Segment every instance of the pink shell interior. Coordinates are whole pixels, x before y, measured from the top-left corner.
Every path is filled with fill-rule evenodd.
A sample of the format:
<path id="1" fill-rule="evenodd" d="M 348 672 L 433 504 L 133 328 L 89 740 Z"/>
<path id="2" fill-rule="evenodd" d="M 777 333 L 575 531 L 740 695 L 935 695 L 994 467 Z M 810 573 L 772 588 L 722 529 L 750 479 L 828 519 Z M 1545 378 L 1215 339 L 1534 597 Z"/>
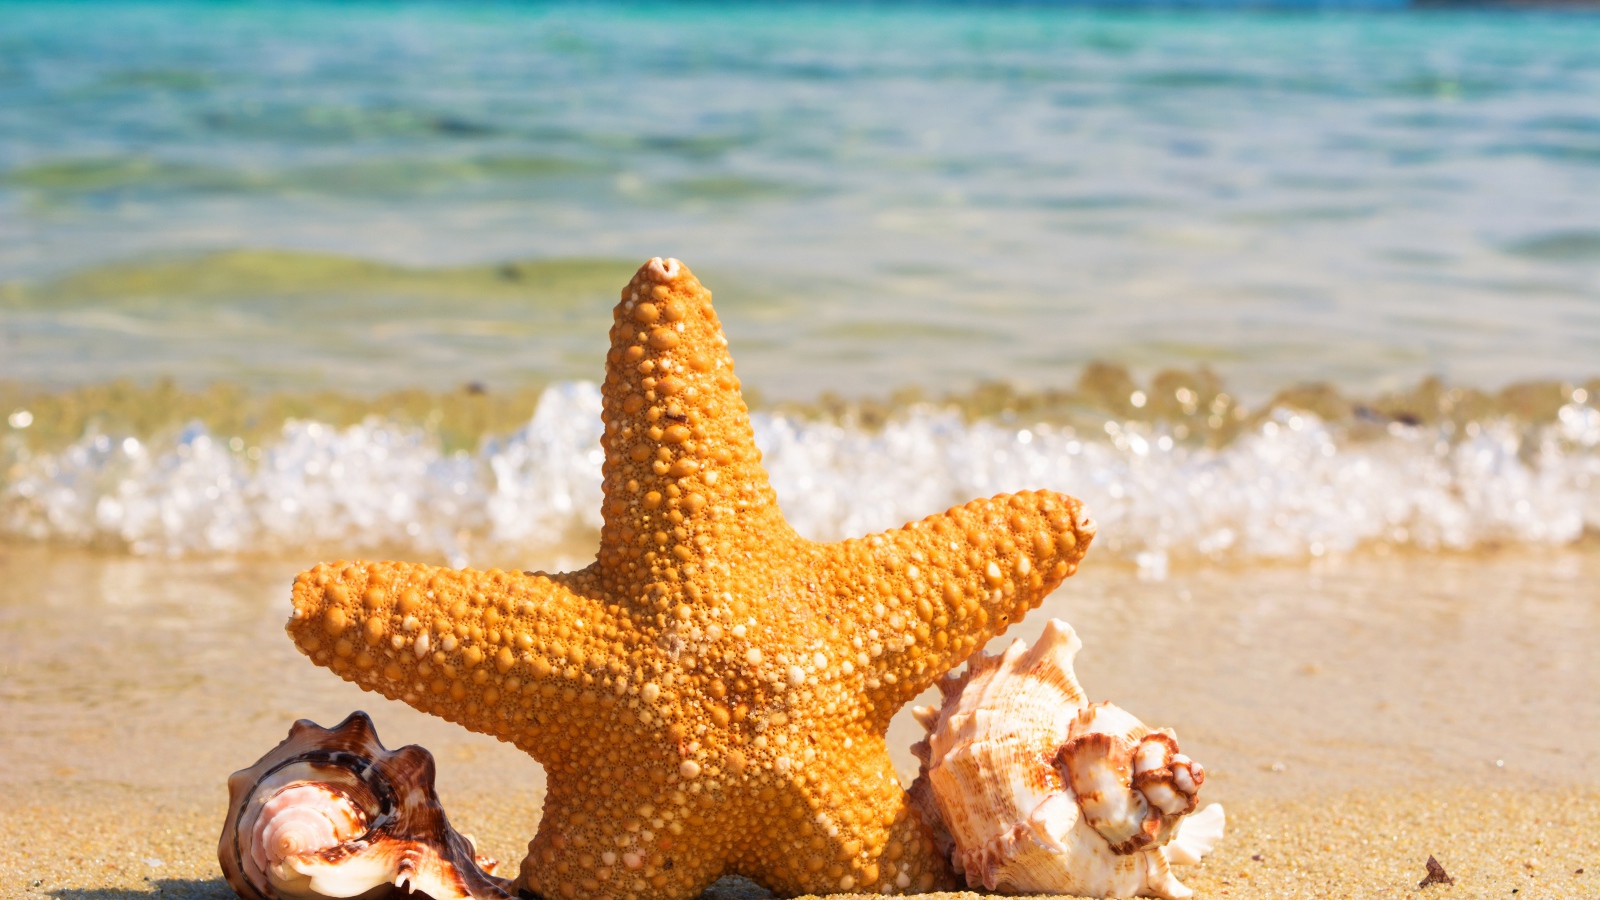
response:
<path id="1" fill-rule="evenodd" d="M 314 783 L 298 783 L 279 791 L 263 805 L 248 841 L 248 851 L 260 871 L 291 856 L 319 851 L 337 845 L 360 835 L 366 828 L 365 815 L 346 795 L 325 785 Z"/>

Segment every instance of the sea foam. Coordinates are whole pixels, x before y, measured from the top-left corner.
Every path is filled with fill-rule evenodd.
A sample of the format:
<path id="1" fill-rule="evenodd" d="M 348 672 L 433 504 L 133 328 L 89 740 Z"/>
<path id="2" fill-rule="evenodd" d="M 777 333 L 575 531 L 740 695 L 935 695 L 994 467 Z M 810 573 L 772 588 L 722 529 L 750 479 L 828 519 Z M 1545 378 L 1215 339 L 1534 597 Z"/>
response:
<path id="1" fill-rule="evenodd" d="M 1172 560 L 1296 560 L 1381 546 L 1458 551 L 1500 544 L 1563 545 L 1600 528 L 1600 408 L 1572 401 L 1553 425 L 1531 426 L 1507 418 L 1470 423 L 1463 432 L 1393 422 L 1380 437 L 1357 440 L 1311 414 L 1278 409 L 1237 440 L 1217 449 L 1180 442 L 1158 424 L 1110 421 L 1096 434 L 1059 426 L 972 422 L 938 407 L 912 407 L 877 430 L 765 412 L 752 416 L 757 442 L 786 516 L 805 537 L 829 540 L 890 528 L 973 498 L 1044 487 L 1081 497 L 1099 523 L 1098 549 L 1136 563 L 1158 578 Z M 6 538 L 122 548 L 138 554 L 273 554 L 332 548 L 341 555 L 400 552 L 448 559 L 455 566 L 592 539 L 600 524 L 600 394 L 593 382 L 564 382 L 545 390 L 530 421 L 514 433 L 484 440 L 476 452 L 445 452 L 426 430 L 373 417 L 347 428 L 290 419 L 274 440 L 253 448 L 193 425 L 161 443 L 92 432 L 60 452 L 31 454 L 12 445 L 0 490 L 0 531 Z"/>

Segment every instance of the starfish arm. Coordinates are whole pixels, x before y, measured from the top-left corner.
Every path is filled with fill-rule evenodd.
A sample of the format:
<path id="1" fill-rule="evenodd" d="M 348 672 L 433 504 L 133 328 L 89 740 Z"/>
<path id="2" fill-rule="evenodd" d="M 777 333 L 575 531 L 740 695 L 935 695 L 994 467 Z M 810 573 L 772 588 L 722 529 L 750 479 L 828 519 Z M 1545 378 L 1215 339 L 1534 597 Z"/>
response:
<path id="1" fill-rule="evenodd" d="M 1096 529 L 1077 499 L 1045 490 L 977 500 L 891 531 L 845 543 L 849 550 L 830 578 L 859 627 L 851 646 L 867 687 L 888 702 L 879 708 L 889 714 L 1031 610 L 1078 568 Z"/>
<path id="2" fill-rule="evenodd" d="M 614 313 L 606 378 L 602 388 L 604 521 L 598 559 L 609 574 L 607 590 L 628 596 L 630 604 L 647 612 L 662 612 L 685 603 L 698 608 L 708 601 L 650 574 L 664 567 L 714 568 L 716 559 L 756 552 L 780 534 L 793 533 L 782 516 L 755 445 L 748 412 L 709 291 L 678 260 L 654 259 L 640 268 L 623 292 Z"/>
<path id="3" fill-rule="evenodd" d="M 362 687 L 481 732 L 498 736 L 541 758 L 558 735 L 540 733 L 540 719 L 566 702 L 588 682 L 624 671 L 627 662 L 613 620 L 603 604 L 585 591 L 593 577 L 588 571 L 552 578 L 532 573 L 458 570 L 417 564 L 382 562 L 323 563 L 297 576 L 293 591 L 293 608 L 287 630 L 299 649 L 317 663 Z"/>

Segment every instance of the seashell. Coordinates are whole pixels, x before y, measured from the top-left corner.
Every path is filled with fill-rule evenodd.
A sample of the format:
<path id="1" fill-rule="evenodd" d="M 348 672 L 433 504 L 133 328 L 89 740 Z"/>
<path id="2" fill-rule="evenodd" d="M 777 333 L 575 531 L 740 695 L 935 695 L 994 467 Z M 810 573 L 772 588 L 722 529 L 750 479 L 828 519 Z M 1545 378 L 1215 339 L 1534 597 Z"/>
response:
<path id="1" fill-rule="evenodd" d="M 286 739 L 252 766 L 234 773 L 229 780 L 229 808 L 218 846 L 219 861 L 229 885 L 245 900 L 300 900 L 424 895 L 435 900 L 506 900 L 508 881 L 492 877 L 496 862 L 476 855 L 471 839 L 451 828 L 435 793 L 433 756 L 417 745 L 388 752 L 379 741 L 370 717 L 357 711 L 331 730 L 304 719 L 294 723 Z"/>
<path id="2" fill-rule="evenodd" d="M 1072 669 L 1081 642 L 1069 624 L 1053 618 L 1032 648 L 1018 639 L 1000 655 L 974 655 L 963 674 L 941 678 L 942 705 L 913 709 L 928 735 L 911 748 L 923 765 L 911 789 L 912 802 L 970 887 L 1011 892 L 1113 897 L 1153 896 L 1173 900 L 1193 895 L 1171 872 L 1171 863 L 1195 864 L 1221 839 L 1226 819 L 1220 804 L 1192 816 L 1205 775 L 1202 765 L 1183 754 L 1171 729 L 1154 730 L 1112 703 L 1089 703 Z"/>

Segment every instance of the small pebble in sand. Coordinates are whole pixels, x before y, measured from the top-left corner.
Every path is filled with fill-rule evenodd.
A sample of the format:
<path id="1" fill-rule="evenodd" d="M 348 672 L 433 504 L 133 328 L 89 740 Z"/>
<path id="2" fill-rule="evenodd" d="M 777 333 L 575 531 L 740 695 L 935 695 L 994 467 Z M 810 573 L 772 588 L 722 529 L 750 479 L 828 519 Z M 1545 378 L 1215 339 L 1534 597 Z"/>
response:
<path id="1" fill-rule="evenodd" d="M 1418 888 L 1424 888 L 1436 884 L 1454 884 L 1454 879 L 1448 875 L 1445 869 L 1431 854 L 1426 862 L 1427 876 L 1419 883 Z"/>

